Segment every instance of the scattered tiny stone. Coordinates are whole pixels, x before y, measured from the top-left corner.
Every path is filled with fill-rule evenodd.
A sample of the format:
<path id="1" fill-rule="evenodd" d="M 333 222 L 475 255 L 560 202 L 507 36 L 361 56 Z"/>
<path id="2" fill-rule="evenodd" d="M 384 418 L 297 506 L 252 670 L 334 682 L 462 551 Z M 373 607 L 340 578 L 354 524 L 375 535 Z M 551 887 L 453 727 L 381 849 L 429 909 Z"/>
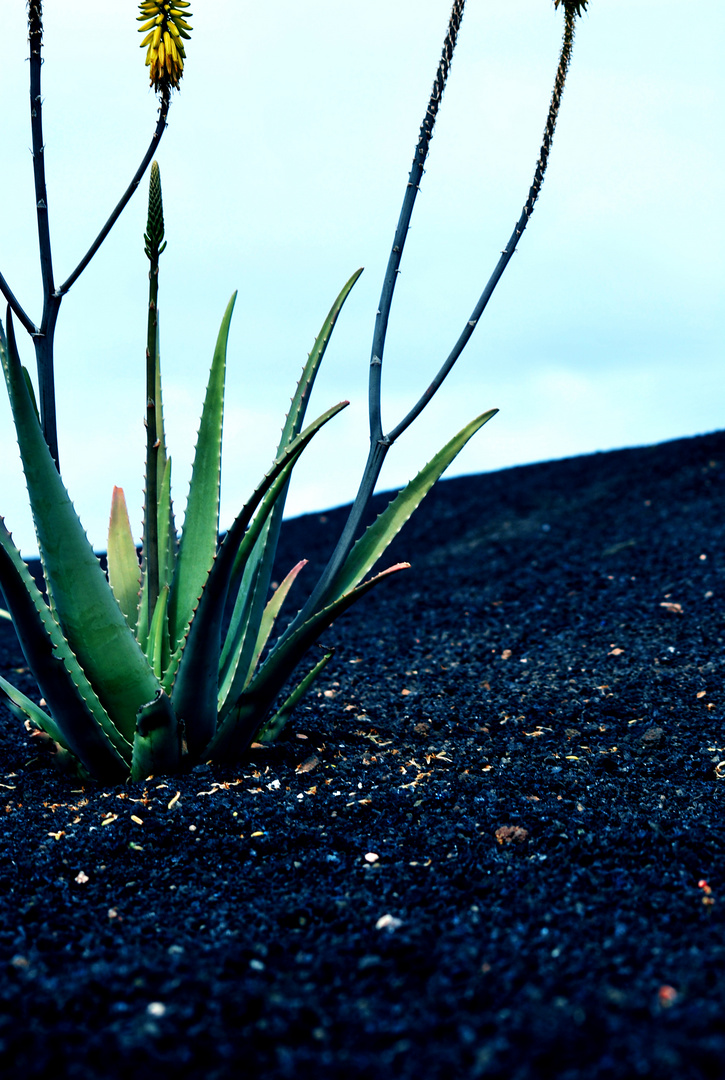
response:
<path id="1" fill-rule="evenodd" d="M 645 731 L 640 737 L 639 742 L 644 748 L 653 748 L 659 746 L 663 740 L 664 736 L 664 730 L 658 726 L 652 726 Z"/>
<path id="2" fill-rule="evenodd" d="M 528 830 L 519 826 L 506 825 L 498 828 L 495 833 L 495 837 L 500 845 L 519 844 L 523 844 L 527 839 L 529 835 Z"/>
<path id="3" fill-rule="evenodd" d="M 659 1005 L 663 1008 L 670 1008 L 676 1001 L 679 995 L 676 989 L 670 985 L 664 984 L 658 989 L 658 999 Z"/>
<path id="4" fill-rule="evenodd" d="M 302 774 L 312 772 L 320 763 L 318 756 L 312 755 L 299 765 L 296 767 L 295 772 L 298 774 Z"/>

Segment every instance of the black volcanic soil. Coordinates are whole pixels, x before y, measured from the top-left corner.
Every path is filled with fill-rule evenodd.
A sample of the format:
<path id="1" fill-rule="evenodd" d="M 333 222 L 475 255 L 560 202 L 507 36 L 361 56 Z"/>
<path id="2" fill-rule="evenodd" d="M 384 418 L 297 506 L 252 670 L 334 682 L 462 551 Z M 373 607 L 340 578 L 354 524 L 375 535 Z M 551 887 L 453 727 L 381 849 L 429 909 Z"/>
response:
<path id="1" fill-rule="evenodd" d="M 725 432 L 648 448 L 615 452 L 442 482 L 396 542 L 390 561 L 409 557 L 414 567 L 360 603 L 328 636 L 338 648 L 318 690 L 294 716 L 287 740 L 238 766 L 103 790 L 58 776 L 8 711 L 0 711 L 0 1074 L 7 1079 L 40 1077 L 229 1077 L 442 1080 L 446 1078 L 696 1078 L 725 1076 L 725 698 Z M 288 522 L 280 545 L 284 569 L 305 555 L 318 564 L 339 528 L 342 510 Z M 26 689 L 32 686 L 9 624 L 0 624 L 0 671 Z"/>

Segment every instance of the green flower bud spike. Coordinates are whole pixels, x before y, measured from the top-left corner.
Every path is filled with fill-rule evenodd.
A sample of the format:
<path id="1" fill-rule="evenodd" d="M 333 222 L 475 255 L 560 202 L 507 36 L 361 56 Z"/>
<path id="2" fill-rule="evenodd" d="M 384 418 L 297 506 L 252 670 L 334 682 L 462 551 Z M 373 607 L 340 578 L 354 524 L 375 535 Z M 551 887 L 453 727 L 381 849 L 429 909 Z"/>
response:
<path id="1" fill-rule="evenodd" d="M 138 31 L 146 34 L 140 45 L 147 48 L 146 65 L 149 69 L 151 83 L 157 91 L 178 88 L 183 72 L 185 53 L 183 40 L 189 40 L 192 27 L 186 20 L 191 17 L 188 0 L 142 0 L 139 6 L 140 14 L 137 20 L 143 22 Z"/>
<path id="2" fill-rule="evenodd" d="M 147 226 L 147 230 L 144 236 L 146 255 L 152 263 L 158 260 L 158 256 L 162 253 L 166 246 L 164 239 L 164 224 L 162 194 L 159 166 L 155 160 L 151 165 Z"/>

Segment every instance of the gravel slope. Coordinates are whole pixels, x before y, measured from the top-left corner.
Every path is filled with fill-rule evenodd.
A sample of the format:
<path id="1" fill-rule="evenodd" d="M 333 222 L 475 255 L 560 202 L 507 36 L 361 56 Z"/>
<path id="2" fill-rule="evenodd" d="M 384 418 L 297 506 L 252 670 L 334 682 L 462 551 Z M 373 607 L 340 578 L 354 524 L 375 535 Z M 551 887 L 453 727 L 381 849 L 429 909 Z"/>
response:
<path id="1" fill-rule="evenodd" d="M 283 745 L 254 753 L 242 766 L 102 790 L 58 777 L 9 712 L 0 710 L 0 790 L 4 798 L 0 843 L 0 1066 L 3 1077 L 195 1077 L 506 1078 L 721 1077 L 725 1069 L 725 885 L 723 808 L 724 758 L 725 432 L 709 436 L 441 482 L 396 542 L 389 561 L 408 557 L 414 567 L 363 601 L 328 636 L 338 647 L 317 694 L 297 711 Z M 339 527 L 342 510 L 292 520 L 282 534 L 280 570 L 304 556 L 319 564 Z M 30 688 L 11 627 L 0 626 L 0 672 Z"/>

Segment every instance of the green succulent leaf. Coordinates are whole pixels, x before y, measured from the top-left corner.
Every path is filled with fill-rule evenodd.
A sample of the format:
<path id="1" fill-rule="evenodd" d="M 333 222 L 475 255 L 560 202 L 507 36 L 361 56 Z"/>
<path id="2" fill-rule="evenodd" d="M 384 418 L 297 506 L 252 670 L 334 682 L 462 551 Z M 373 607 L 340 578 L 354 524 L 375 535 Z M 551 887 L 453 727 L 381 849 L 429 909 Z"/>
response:
<path id="1" fill-rule="evenodd" d="M 95 777 L 118 780 L 127 775 L 131 753 L 130 744 L 115 727 L 77 661 L 4 524 L 0 518 L 0 581 L 22 650 L 51 712 L 51 717 L 36 705 L 29 709 L 26 699 L 13 697 L 5 686 L 5 693 L 30 719 L 76 756 Z"/>
<path id="2" fill-rule="evenodd" d="M 219 706 L 221 710 L 227 700 L 235 701 L 249 680 L 267 643 L 282 605 L 297 575 L 308 562 L 302 559 L 289 573 L 275 591 L 265 608 L 257 629 L 257 633 L 251 658 L 246 664 L 242 662 L 242 646 L 245 639 L 241 634 L 237 647 L 231 657 L 226 669 L 222 663 L 222 680 L 219 692 Z"/>
<path id="3" fill-rule="evenodd" d="M 278 451 L 278 455 L 283 451 L 290 441 L 300 433 L 316 377 L 338 317 L 355 284 L 363 272 L 361 267 L 347 281 L 334 302 L 316 339 L 296 388 L 281 436 Z"/>
<path id="4" fill-rule="evenodd" d="M 166 585 L 170 586 L 173 579 L 176 540 L 174 526 L 174 520 L 171 497 L 171 458 L 166 458 L 159 488 L 158 513 L 158 546 L 159 568 L 159 584 L 161 589 Z"/>
<path id="5" fill-rule="evenodd" d="M 230 592 L 237 597 L 222 652 L 221 664 L 224 689 L 219 696 L 224 701 L 229 694 L 230 678 L 234 678 L 238 692 L 257 662 L 262 621 L 265 617 L 265 610 L 288 489 L 286 486 L 280 494 L 250 557 L 246 561 L 240 584 L 241 566 L 239 558 L 232 573 Z M 314 383 L 338 317 L 355 284 L 362 273 L 360 268 L 349 278 L 336 298 L 315 341 L 296 388 L 280 439 L 278 456 L 301 431 Z"/>
<path id="6" fill-rule="evenodd" d="M 150 776 L 178 772 L 181 764 L 182 754 L 182 733 L 171 703 L 167 695 L 160 690 L 155 699 L 139 710 L 137 720 L 137 730 L 134 738 L 131 776 L 132 780 L 143 780 Z"/>
<path id="7" fill-rule="evenodd" d="M 40 416 L 32 380 L 27 369 L 23 366 L 22 370 L 29 396 L 38 421 L 40 424 Z"/>
<path id="8" fill-rule="evenodd" d="M 50 715 L 34 702 L 5 679 L 0 676 L 0 690 L 5 696 L 9 708 L 20 718 L 29 719 L 33 727 L 44 732 L 62 747 L 67 748 L 63 733 Z"/>
<path id="9" fill-rule="evenodd" d="M 385 570 L 355 588 L 316 613 L 276 647 L 252 679 L 222 723 L 205 753 L 210 759 L 219 761 L 240 756 L 254 739 L 275 699 L 305 654 L 332 622 L 373 587 L 393 574 L 409 567 L 409 563 L 399 563 Z"/>
<path id="10" fill-rule="evenodd" d="M 283 604 L 294 582 L 301 571 L 307 564 L 308 560 L 302 559 L 295 565 L 275 591 L 266 606 L 260 625 L 257 640 L 245 683 L 249 680 L 267 643 Z"/>
<path id="11" fill-rule="evenodd" d="M 149 662 L 157 678 L 161 680 L 169 660 L 169 648 L 167 628 L 167 610 L 170 587 L 166 584 L 161 590 L 157 601 L 150 628 L 147 652 Z"/>
<path id="12" fill-rule="evenodd" d="M 218 546 L 221 454 L 227 343 L 236 292 L 228 304 L 220 329 L 212 363 L 199 431 L 186 510 L 169 603 L 169 620 L 172 649 L 176 647 L 182 639 L 198 602 Z"/>
<path id="13" fill-rule="evenodd" d="M 8 339 L 0 327 L 0 358 L 3 367 L 46 578 L 61 629 L 86 676 L 115 726 L 128 739 L 132 739 L 138 707 L 155 698 L 159 685 L 129 627 L 87 538 L 48 449 L 30 399 L 17 352 L 10 313 L 8 311 Z"/>
<path id="14" fill-rule="evenodd" d="M 132 533 L 123 489 L 114 486 L 113 493 L 108 538 L 108 549 L 107 556 L 109 581 L 115 597 L 131 629 L 135 630 L 137 624 L 141 581 L 141 569 Z"/>
<path id="15" fill-rule="evenodd" d="M 257 735 L 257 741 L 264 744 L 272 743 L 278 739 L 296 707 L 309 691 L 311 687 L 328 664 L 335 651 L 333 647 L 329 647 L 321 658 L 301 681 L 276 713 L 262 728 Z"/>
<path id="16" fill-rule="evenodd" d="M 248 557 L 275 502 L 299 456 L 320 428 L 349 403 L 343 402 L 330 409 L 311 424 L 280 455 L 226 534 L 205 585 L 190 627 L 173 688 L 172 699 L 180 720 L 187 723 L 187 738 L 191 755 L 199 754 L 213 736 L 217 725 L 217 704 L 221 642 L 221 626 L 233 568 L 240 554 L 243 561 Z"/>
<path id="17" fill-rule="evenodd" d="M 359 539 L 330 585 L 328 597 L 336 598 L 346 593 L 361 581 L 374 565 L 438 479 L 470 439 L 499 410 L 493 409 L 482 414 L 467 425 L 436 454 L 432 460 L 404 487 Z"/>

